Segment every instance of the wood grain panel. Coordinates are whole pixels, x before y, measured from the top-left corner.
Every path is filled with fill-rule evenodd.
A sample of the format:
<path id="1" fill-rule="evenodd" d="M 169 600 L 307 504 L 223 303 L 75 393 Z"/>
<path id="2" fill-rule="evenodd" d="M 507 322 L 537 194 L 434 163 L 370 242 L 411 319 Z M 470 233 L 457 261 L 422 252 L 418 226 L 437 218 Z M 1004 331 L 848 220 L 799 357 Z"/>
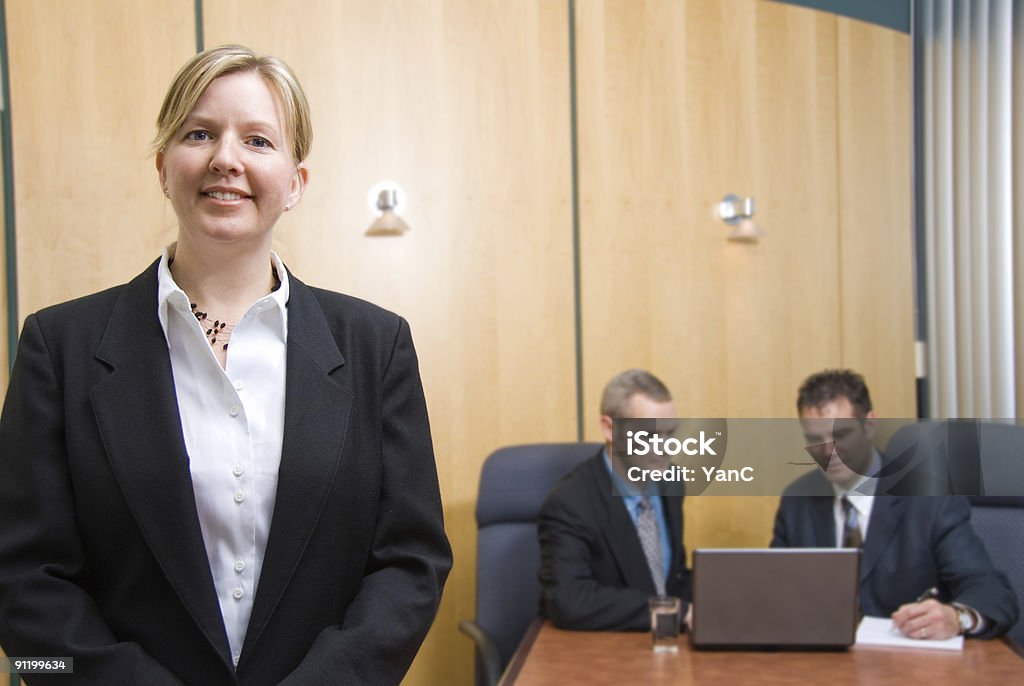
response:
<path id="1" fill-rule="evenodd" d="M 164 91 L 178 67 L 194 52 L 194 24 L 192 3 L 139 3 L 132 0 L 98 0 L 75 3 L 73 12 L 63 0 L 13 0 L 6 2 L 10 73 L 19 278 L 19 313 L 22 317 L 44 306 L 121 283 L 145 268 L 175 236 L 176 225 L 169 205 L 163 201 L 149 148 Z"/>
<path id="2" fill-rule="evenodd" d="M 429 407 L 448 527 L 456 561 L 438 619 L 406 681 L 411 684 L 471 683 L 473 658 L 470 641 L 457 632 L 456 621 L 474 616 L 475 501 L 481 462 L 494 448 L 511 443 L 575 439 L 568 61 L 568 17 L 564 1 L 447 0 L 367 2 L 360 0 L 307 2 L 301 12 L 273 0 L 205 1 L 206 44 L 239 42 L 284 58 L 297 71 L 311 101 L 315 128 L 309 189 L 301 205 L 277 228 L 277 246 L 289 265 L 307 282 L 367 298 L 407 316 L 415 336 Z M 408 194 L 409 233 L 400 238 L 365 238 L 362 233 L 373 219 L 365 197 L 375 181 L 396 179 Z"/>
<path id="3" fill-rule="evenodd" d="M 912 201 L 911 84 L 911 37 L 867 23 L 840 18 L 838 22 L 839 174 L 839 212 L 842 290 L 842 332 L 843 364 L 865 374 L 877 413 L 884 417 L 916 417 L 914 346 L 914 294 Z"/>
<path id="4" fill-rule="evenodd" d="M 647 367 L 663 378 L 673 391 L 679 413 L 685 416 L 792 417 L 796 387 L 806 374 L 839 359 L 839 294 L 836 211 L 835 17 L 757 0 L 611 1 L 578 4 L 578 58 L 585 404 L 587 437 L 597 438 L 598 394 L 609 376 L 629 366 Z M 686 541 L 689 547 L 766 546 L 776 502 L 774 498 L 693 498 L 688 501 Z M 755 197 L 758 221 L 768 233 L 758 245 L 726 242 L 727 228 L 713 214 L 715 203 L 730 192 Z"/>

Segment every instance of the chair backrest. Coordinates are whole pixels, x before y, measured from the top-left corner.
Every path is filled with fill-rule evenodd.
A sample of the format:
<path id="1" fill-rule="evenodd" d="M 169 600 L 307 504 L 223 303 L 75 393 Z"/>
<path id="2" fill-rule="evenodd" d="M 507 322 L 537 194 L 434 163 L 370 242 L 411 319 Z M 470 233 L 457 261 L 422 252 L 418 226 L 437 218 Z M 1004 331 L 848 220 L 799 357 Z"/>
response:
<path id="1" fill-rule="evenodd" d="M 541 591 L 538 579 L 539 551 L 536 520 L 540 507 L 556 483 L 580 462 L 597 454 L 601 446 L 595 443 L 526 444 L 502 448 L 488 456 L 482 469 L 476 515 L 478 528 L 477 561 L 476 623 L 497 643 L 503 667 L 507 664 L 529 625 L 539 614 Z"/>
<path id="2" fill-rule="evenodd" d="M 996 568 L 1005 572 L 1015 593 L 1022 614 L 1016 625 L 1010 629 L 1008 634 L 1019 650 L 1024 650 L 1024 497 L 997 496 L 987 497 L 970 497 L 972 508 L 971 524 L 979 536 L 983 540 Z"/>
<path id="3" fill-rule="evenodd" d="M 901 427 L 889 441 L 885 451 L 890 458 L 913 455 L 925 459 L 923 472 L 927 478 L 915 483 L 915 493 L 925 495 L 931 493 L 942 494 L 951 492 L 968 495 L 1005 496 L 1024 496 L 1024 427 L 1015 425 L 1012 420 L 982 421 L 971 419 L 954 419 L 945 421 L 933 420 L 922 421 Z"/>

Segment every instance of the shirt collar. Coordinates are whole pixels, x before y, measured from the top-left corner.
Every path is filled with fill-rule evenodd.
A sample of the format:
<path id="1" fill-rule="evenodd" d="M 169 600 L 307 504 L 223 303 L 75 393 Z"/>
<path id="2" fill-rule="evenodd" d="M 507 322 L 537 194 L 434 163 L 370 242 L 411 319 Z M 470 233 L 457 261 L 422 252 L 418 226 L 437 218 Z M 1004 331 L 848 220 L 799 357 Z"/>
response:
<path id="1" fill-rule="evenodd" d="M 169 308 L 174 308 L 184 313 L 191 312 L 191 304 L 188 297 L 176 283 L 169 269 L 170 262 L 174 259 L 177 242 L 167 246 L 164 250 L 158 266 L 158 315 L 166 339 L 168 328 L 167 321 Z M 281 285 L 275 290 L 257 302 L 265 302 L 271 304 L 280 311 L 281 334 L 282 340 L 287 340 L 287 306 L 290 290 L 289 275 L 282 261 L 275 251 L 271 251 L 271 260 Z"/>
<path id="2" fill-rule="evenodd" d="M 614 471 L 607 448 L 603 450 L 604 463 L 612 480 L 613 490 L 613 494 L 624 497 L 629 502 L 636 500 L 640 500 L 645 494 L 649 497 L 658 495 L 656 484 L 648 483 L 646 491 L 641 491 L 636 484 L 630 482 L 622 478 L 619 474 Z"/>

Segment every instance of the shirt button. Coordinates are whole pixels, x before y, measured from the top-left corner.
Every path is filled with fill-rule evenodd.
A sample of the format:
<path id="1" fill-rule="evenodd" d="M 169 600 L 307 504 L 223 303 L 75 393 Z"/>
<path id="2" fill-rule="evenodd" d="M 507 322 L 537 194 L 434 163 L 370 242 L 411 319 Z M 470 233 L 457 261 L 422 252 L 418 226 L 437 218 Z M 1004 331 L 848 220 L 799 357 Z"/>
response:
<path id="1" fill-rule="evenodd" d="M 241 599 L 244 595 L 244 590 L 240 587 L 236 587 L 232 593 L 233 598 L 237 600 Z"/>
<path id="2" fill-rule="evenodd" d="M 238 415 L 240 411 L 240 407 L 236 404 L 237 405 L 233 405 L 229 408 L 229 412 L 230 416 L 234 417 Z"/>
<path id="3" fill-rule="evenodd" d="M 234 570 L 240 573 L 245 569 L 246 565 L 245 561 L 240 558 L 235 561 L 234 566 Z"/>
<path id="4" fill-rule="evenodd" d="M 246 496 L 244 492 L 240 491 L 239 491 L 234 495 L 234 499 L 236 503 L 241 503 L 245 500 Z"/>
<path id="5" fill-rule="evenodd" d="M 241 476 L 244 472 L 244 466 L 240 464 L 236 464 L 233 468 L 232 472 L 236 477 Z"/>
<path id="6" fill-rule="evenodd" d="M 241 380 L 236 380 L 234 383 L 234 388 L 238 391 L 239 391 L 243 390 L 244 386 L 244 382 Z"/>

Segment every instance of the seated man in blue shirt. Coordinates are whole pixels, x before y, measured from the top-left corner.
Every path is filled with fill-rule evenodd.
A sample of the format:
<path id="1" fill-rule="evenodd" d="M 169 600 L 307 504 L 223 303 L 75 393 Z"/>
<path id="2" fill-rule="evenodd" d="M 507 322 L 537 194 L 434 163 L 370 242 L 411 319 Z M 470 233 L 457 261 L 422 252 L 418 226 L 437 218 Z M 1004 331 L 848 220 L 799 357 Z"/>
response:
<path id="1" fill-rule="evenodd" d="M 867 616 L 891 616 L 896 629 L 915 639 L 945 639 L 961 634 L 985 638 L 1004 634 L 1018 619 L 1018 604 L 1005 575 L 994 569 L 986 549 L 970 525 L 970 504 L 964 496 L 920 496 L 876 495 L 877 474 L 887 459 L 870 443 L 876 427 L 869 392 L 862 376 L 849 370 L 829 370 L 810 376 L 799 389 L 797 406 L 808 449 L 821 467 L 795 480 L 783 493 L 775 520 L 772 547 L 862 547 L 860 579 L 860 607 Z"/>
<path id="2" fill-rule="evenodd" d="M 629 370 L 616 375 L 606 386 L 602 395 L 600 423 L 606 446 L 567 475 L 554 489 L 543 504 L 538 520 L 544 612 L 558 628 L 585 630 L 647 630 L 650 626 L 647 602 L 652 595 L 671 595 L 682 599 L 681 613 L 686 616 L 690 597 L 690 574 L 682 541 L 683 528 L 682 497 L 660 495 L 655 488 L 640 492 L 625 476 L 628 468 L 663 469 L 669 466 L 667 458 L 655 456 L 642 458 L 616 454 L 611 460 L 613 418 L 674 419 L 677 413 L 670 392 L 660 380 L 644 370 Z"/>

